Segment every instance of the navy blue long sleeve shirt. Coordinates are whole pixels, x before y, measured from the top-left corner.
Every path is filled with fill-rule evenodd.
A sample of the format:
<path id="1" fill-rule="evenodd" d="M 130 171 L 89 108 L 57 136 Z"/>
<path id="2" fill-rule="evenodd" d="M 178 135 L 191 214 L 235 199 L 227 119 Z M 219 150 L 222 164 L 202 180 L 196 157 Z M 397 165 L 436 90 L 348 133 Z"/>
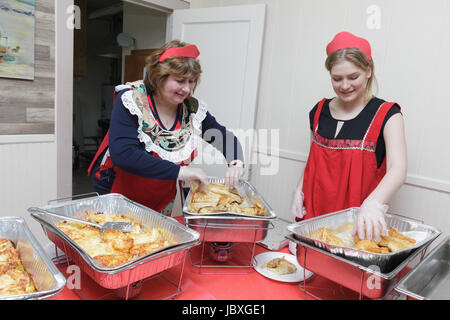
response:
<path id="1" fill-rule="evenodd" d="M 124 106 L 121 98 L 126 89 L 117 94 L 112 113 L 109 134 L 109 148 L 111 158 L 115 166 L 129 173 L 144 177 L 165 180 L 176 180 L 181 166 L 170 161 L 155 157 L 145 150 L 143 144 L 139 141 L 137 129 L 138 125 L 138 116 L 132 115 Z M 222 127 L 208 111 L 206 117 L 202 123 L 202 139 L 208 130 L 214 129 L 219 131 L 224 139 L 217 139 L 213 136 L 206 142 L 210 143 L 224 155 L 228 163 L 236 159 L 243 160 L 242 148 L 237 138 L 223 126 Z M 234 152 L 227 152 L 227 140 L 233 139 Z"/>

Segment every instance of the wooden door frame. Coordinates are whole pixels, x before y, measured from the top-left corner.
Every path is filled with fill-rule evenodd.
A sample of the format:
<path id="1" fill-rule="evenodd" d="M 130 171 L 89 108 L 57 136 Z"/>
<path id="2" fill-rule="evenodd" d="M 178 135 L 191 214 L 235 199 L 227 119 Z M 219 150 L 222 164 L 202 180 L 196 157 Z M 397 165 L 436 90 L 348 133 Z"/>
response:
<path id="1" fill-rule="evenodd" d="M 68 27 L 68 23 L 71 13 L 67 13 L 69 7 L 74 5 L 73 0 L 59 0 L 55 2 L 55 104 L 55 128 L 57 159 L 57 179 L 56 183 L 57 187 L 57 198 L 67 197 L 72 195 L 72 171 L 73 117 L 73 66 L 74 50 L 73 46 L 74 34 L 73 29 Z"/>

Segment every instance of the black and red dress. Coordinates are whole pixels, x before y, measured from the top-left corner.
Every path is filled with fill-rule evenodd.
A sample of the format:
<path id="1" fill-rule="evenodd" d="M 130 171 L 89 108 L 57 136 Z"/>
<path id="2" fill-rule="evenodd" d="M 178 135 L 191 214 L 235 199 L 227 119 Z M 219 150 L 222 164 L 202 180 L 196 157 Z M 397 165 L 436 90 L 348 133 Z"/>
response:
<path id="1" fill-rule="evenodd" d="M 304 204 L 306 211 L 305 219 L 311 218 L 325 214 L 353 207 L 359 207 L 365 199 L 377 186 L 386 173 L 386 151 L 383 133 L 384 126 L 391 116 L 400 112 L 400 105 L 390 102 L 374 97 L 367 104 L 361 112 L 353 119 L 345 120 L 338 134 L 335 136 L 336 130 L 339 120 L 332 117 L 329 106 L 331 99 L 323 99 L 310 111 L 310 125 L 312 132 L 312 141 L 303 179 Z"/>

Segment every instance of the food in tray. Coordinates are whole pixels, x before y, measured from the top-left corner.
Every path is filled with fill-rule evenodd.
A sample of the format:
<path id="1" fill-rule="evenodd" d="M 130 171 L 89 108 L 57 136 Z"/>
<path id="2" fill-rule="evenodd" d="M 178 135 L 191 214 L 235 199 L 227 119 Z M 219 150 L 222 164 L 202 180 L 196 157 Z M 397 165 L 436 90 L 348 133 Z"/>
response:
<path id="1" fill-rule="evenodd" d="M 10 239 L 0 238 L 0 296 L 19 295 L 32 293 L 37 291 L 31 276 L 25 269 L 20 258 L 19 252 Z"/>
<path id="2" fill-rule="evenodd" d="M 393 227 L 390 227 L 388 236 L 382 236 L 380 241 L 376 241 L 365 239 L 360 239 L 356 235 L 352 240 L 351 246 L 347 245 L 344 241 L 328 228 L 322 227 L 313 232 L 309 236 L 310 238 L 334 245 L 344 247 L 351 247 L 355 249 L 365 251 L 382 254 L 393 252 L 407 248 L 414 245 L 417 241 L 403 234 Z M 342 230 L 342 228 L 338 228 L 338 230 Z"/>
<path id="3" fill-rule="evenodd" d="M 90 211 L 85 211 L 82 219 L 100 224 L 113 221 L 118 222 L 134 222 L 133 229 L 131 232 L 124 233 L 114 229 L 107 230 L 101 233 L 99 228 L 94 227 L 80 223 L 68 221 L 57 222 L 56 226 L 74 241 L 94 259 L 98 263 L 103 266 L 110 267 L 118 266 L 150 253 L 174 244 L 168 232 L 162 229 L 142 225 L 130 218 L 117 214 L 105 214 L 100 212 Z"/>
<path id="4" fill-rule="evenodd" d="M 390 253 L 389 248 L 381 246 L 378 246 L 376 242 L 368 239 L 360 240 L 359 239 L 355 241 L 355 243 L 354 248 L 359 250 L 377 253 Z"/>
<path id="5" fill-rule="evenodd" d="M 296 266 L 290 262 L 286 260 L 284 256 L 281 258 L 275 258 L 266 263 L 262 264 L 262 268 L 266 268 L 270 271 L 277 275 L 283 275 L 295 273 L 297 270 Z"/>
<path id="6" fill-rule="evenodd" d="M 414 245 L 416 242 L 415 240 L 409 237 L 404 235 L 393 227 L 390 227 L 388 236 L 382 236 L 380 241 L 376 242 L 371 240 L 361 240 L 356 236 L 354 240 L 355 244 L 355 248 L 371 252 L 378 253 L 386 253 L 398 251 L 409 247 Z"/>
<path id="7" fill-rule="evenodd" d="M 345 246 L 345 244 L 343 240 L 333 234 L 328 228 L 324 227 L 322 227 L 310 234 L 310 238 L 314 239 L 330 244 L 340 246 Z"/>
<path id="8" fill-rule="evenodd" d="M 193 213 L 205 214 L 203 213 L 214 213 L 227 212 L 238 213 L 253 216 L 267 216 L 265 209 L 260 204 L 256 202 L 251 206 L 243 205 L 244 201 L 243 197 L 239 194 L 235 188 L 229 189 L 222 183 L 210 183 L 208 186 L 206 191 L 200 191 L 197 185 L 192 188 L 192 192 L 190 206 L 190 211 Z"/>

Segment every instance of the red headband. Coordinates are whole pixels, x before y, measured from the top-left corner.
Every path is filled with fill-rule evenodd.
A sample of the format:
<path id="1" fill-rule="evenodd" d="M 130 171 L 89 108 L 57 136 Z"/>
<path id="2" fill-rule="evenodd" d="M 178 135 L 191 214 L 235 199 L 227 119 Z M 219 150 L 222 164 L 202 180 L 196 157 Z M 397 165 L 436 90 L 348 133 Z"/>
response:
<path id="1" fill-rule="evenodd" d="M 369 43 L 366 39 L 358 37 L 348 32 L 341 32 L 336 34 L 332 41 L 327 45 L 326 50 L 327 56 L 338 50 L 353 47 L 358 49 L 365 53 L 368 60 L 372 60 L 371 53 L 371 48 Z"/>
<path id="2" fill-rule="evenodd" d="M 189 46 L 174 48 L 170 48 L 164 51 L 162 55 L 160 56 L 159 61 L 160 62 L 161 62 L 168 58 L 173 57 L 187 57 L 196 58 L 198 57 L 200 53 L 198 49 L 195 45 L 187 45 Z"/>

